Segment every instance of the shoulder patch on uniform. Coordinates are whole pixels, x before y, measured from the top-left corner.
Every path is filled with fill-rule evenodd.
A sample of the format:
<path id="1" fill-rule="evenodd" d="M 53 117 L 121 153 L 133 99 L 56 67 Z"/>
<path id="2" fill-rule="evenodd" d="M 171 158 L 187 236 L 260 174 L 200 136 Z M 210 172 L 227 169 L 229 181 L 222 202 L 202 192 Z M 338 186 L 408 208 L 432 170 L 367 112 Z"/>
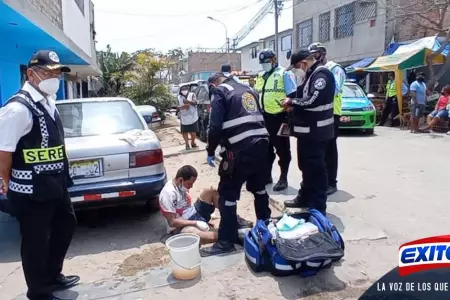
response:
<path id="1" fill-rule="evenodd" d="M 317 90 L 323 90 L 325 88 L 326 84 L 326 80 L 324 78 L 321 78 L 317 79 L 314 83 L 314 88 Z"/>
<path id="2" fill-rule="evenodd" d="M 256 99 L 253 94 L 252 94 L 248 92 L 244 92 L 242 96 L 242 105 L 247 112 L 252 113 L 257 112 L 257 106 Z"/>

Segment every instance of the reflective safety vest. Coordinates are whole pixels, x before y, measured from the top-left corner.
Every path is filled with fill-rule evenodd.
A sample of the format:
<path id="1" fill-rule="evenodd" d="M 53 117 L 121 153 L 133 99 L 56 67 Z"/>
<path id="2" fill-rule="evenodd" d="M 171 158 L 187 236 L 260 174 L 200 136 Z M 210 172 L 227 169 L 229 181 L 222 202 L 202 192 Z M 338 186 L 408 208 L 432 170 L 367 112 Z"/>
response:
<path id="1" fill-rule="evenodd" d="M 340 90 L 336 95 L 335 93 L 333 104 L 333 114 L 336 115 L 341 115 L 342 113 L 342 99 L 343 91 L 343 87 L 342 85 Z M 332 72 L 335 67 L 339 67 L 342 68 L 339 64 L 335 63 L 336 62 L 329 61 L 325 66 Z"/>
<path id="2" fill-rule="evenodd" d="M 227 109 L 222 125 L 223 141 L 223 145 L 228 149 L 237 152 L 244 150 L 254 144 L 255 140 L 262 139 L 268 139 L 268 132 L 264 124 L 264 119 L 261 113 L 258 101 L 258 96 L 250 87 L 237 83 L 233 79 L 221 84 L 217 87 L 225 95 L 225 99 L 215 100 L 213 101 L 224 101 Z"/>
<path id="3" fill-rule="evenodd" d="M 395 82 L 395 80 L 389 80 L 386 86 L 387 96 L 388 97 L 393 97 L 397 95 L 396 87 Z"/>
<path id="4" fill-rule="evenodd" d="M 32 115 L 33 121 L 33 125 L 31 131 L 20 139 L 13 155 L 12 168 L 7 197 L 13 201 L 19 196 L 27 195 L 33 200 L 42 202 L 48 200 L 63 200 L 67 191 L 68 186 L 72 183 L 69 173 L 69 165 L 65 149 L 63 125 L 57 111 L 53 119 L 41 103 L 33 101 L 30 95 L 25 91 L 21 91 L 9 100 L 6 105 L 15 102 L 20 103 L 29 109 Z"/>
<path id="5" fill-rule="evenodd" d="M 262 111 L 271 114 L 276 114 L 280 113 L 284 110 L 280 105 L 281 101 L 287 97 L 284 86 L 284 77 L 285 69 L 281 67 L 277 67 L 269 77 L 267 80 L 264 80 L 263 75 L 265 73 L 261 73 L 256 77 L 255 89 L 258 94 L 259 92 L 259 98 L 260 104 Z"/>

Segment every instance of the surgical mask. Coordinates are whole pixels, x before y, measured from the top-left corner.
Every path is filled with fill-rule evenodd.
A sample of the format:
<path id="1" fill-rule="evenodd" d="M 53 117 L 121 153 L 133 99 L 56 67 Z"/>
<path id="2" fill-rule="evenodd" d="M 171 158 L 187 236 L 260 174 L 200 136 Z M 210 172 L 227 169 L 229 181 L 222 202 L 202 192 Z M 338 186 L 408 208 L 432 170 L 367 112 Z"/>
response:
<path id="1" fill-rule="evenodd" d="M 181 192 L 184 193 L 188 192 L 188 189 L 184 186 L 184 182 L 183 181 L 179 183 L 178 187 Z"/>
<path id="2" fill-rule="evenodd" d="M 181 90 L 181 94 L 185 96 L 189 93 L 188 92 L 187 90 L 183 90 L 182 92 Z"/>
<path id="3" fill-rule="evenodd" d="M 418 76 L 417 81 L 422 82 L 426 81 L 425 80 L 425 78 L 421 77 L 419 77 Z"/>
<path id="4" fill-rule="evenodd" d="M 300 86 L 304 81 L 306 76 L 306 72 L 302 69 L 299 69 L 295 68 L 292 70 L 296 78 L 297 86 Z"/>
<path id="5" fill-rule="evenodd" d="M 56 78 L 52 78 L 44 80 L 41 79 L 39 75 L 35 72 L 35 74 L 41 81 L 38 85 L 39 90 L 48 95 L 49 96 L 55 95 L 58 91 L 60 86 L 60 79 Z"/>
<path id="6" fill-rule="evenodd" d="M 263 71 L 268 72 L 272 70 L 272 63 L 268 62 L 270 63 L 263 63 L 261 64 Z"/>

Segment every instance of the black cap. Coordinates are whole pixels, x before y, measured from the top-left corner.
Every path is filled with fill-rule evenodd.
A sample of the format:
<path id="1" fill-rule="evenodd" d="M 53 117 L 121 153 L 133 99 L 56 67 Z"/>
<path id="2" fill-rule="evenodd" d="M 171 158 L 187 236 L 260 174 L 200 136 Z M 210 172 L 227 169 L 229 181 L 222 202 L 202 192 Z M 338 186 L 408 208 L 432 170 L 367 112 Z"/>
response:
<path id="1" fill-rule="evenodd" d="M 43 68 L 49 70 L 55 70 L 60 69 L 62 73 L 67 73 L 72 72 L 70 68 L 61 64 L 60 65 L 60 60 L 58 55 L 54 51 L 46 50 L 41 50 L 34 53 L 29 62 L 28 67 L 38 67 Z"/>
<path id="2" fill-rule="evenodd" d="M 425 77 L 425 73 L 423 72 L 419 72 L 417 75 L 417 77 Z"/>
<path id="3" fill-rule="evenodd" d="M 218 79 L 222 77 L 226 77 L 223 73 L 219 72 L 214 74 L 213 74 L 208 78 L 208 82 L 209 84 L 213 83 Z"/>
<path id="4" fill-rule="evenodd" d="M 226 72 L 231 73 L 231 66 L 229 64 L 225 64 L 221 66 L 221 72 Z"/>
<path id="5" fill-rule="evenodd" d="M 287 70 L 290 70 L 296 67 L 294 66 L 301 61 L 312 55 L 312 54 L 310 51 L 306 50 L 297 50 L 299 51 L 295 51 L 291 56 L 290 61 L 290 65 Z"/>

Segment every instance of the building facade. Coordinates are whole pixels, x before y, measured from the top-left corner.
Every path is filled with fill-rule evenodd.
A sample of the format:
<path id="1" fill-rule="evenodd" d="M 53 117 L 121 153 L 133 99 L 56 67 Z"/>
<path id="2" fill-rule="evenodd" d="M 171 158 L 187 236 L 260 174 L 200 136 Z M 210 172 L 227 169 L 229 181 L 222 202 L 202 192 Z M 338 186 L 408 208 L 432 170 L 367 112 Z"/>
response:
<path id="1" fill-rule="evenodd" d="M 326 46 L 328 53 L 328 58 L 340 63 L 344 65 L 349 64 L 367 57 L 375 57 L 381 55 L 385 49 L 389 34 L 386 22 L 386 16 L 385 1 L 377 0 L 327 0 L 315 1 L 313 6 L 310 1 L 294 0 L 293 14 L 294 26 L 294 44 L 297 49 L 307 48 L 312 42 L 321 42 Z"/>
<path id="2" fill-rule="evenodd" d="M 248 44 L 238 49 L 241 53 L 241 58 L 242 70 L 247 72 L 250 74 L 255 74 L 261 71 L 261 66 L 260 66 L 258 57 L 261 50 L 269 48 L 275 51 L 275 37 L 276 36 L 272 35 L 261 39 L 259 41 Z M 278 58 L 279 65 L 286 67 L 289 65 L 288 55 L 291 51 L 292 47 L 292 28 L 287 30 L 283 31 L 278 34 L 278 49 L 279 53 Z"/>
<path id="3" fill-rule="evenodd" d="M 12 95 L 17 92 L 26 79 L 26 67 L 31 56 L 36 50 L 52 50 L 58 53 L 62 63 L 71 67 L 72 73 L 68 74 L 61 82 L 61 88 L 58 94 L 58 99 L 64 99 L 88 96 L 91 84 L 91 76 L 96 76 L 100 74 L 97 64 L 95 46 L 94 6 L 90 0 L 0 0 L 0 13 L 2 17 L 0 23 L 0 100 L 2 104 Z"/>
<path id="4" fill-rule="evenodd" d="M 219 72 L 223 64 L 229 64 L 233 71 L 241 71 L 241 55 L 238 53 L 231 53 L 212 51 L 189 51 L 186 57 L 183 58 L 183 62 L 181 64 L 183 68 L 184 73 L 182 82 L 186 82 L 196 80 L 207 80 L 210 75 L 214 73 Z"/>

